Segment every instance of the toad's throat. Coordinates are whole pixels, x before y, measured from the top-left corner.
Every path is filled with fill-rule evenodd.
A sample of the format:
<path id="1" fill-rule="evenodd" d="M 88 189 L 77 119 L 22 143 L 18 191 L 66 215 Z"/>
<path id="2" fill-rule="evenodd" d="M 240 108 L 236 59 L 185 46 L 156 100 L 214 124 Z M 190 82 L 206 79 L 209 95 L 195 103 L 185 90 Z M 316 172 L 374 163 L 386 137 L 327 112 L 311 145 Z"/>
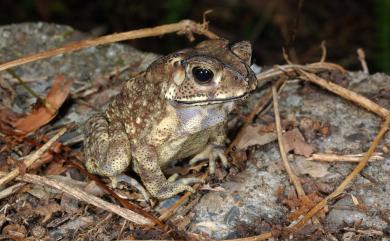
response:
<path id="1" fill-rule="evenodd" d="M 248 92 L 243 94 L 239 96 L 226 98 L 221 99 L 203 100 L 192 100 L 194 101 L 188 100 L 175 100 L 174 102 L 178 103 L 176 104 L 193 105 L 204 105 L 219 104 L 229 102 L 231 102 L 244 99 L 248 96 Z"/>

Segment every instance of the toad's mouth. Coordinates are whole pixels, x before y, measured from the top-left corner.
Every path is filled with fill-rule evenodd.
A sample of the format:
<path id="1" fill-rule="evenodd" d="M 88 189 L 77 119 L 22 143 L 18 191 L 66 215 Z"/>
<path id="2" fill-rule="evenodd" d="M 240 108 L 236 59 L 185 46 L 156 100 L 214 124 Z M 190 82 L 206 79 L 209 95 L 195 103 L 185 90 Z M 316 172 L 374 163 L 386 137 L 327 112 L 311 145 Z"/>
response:
<path id="1" fill-rule="evenodd" d="M 193 100 L 194 101 L 188 100 L 175 100 L 174 102 L 178 104 L 189 105 L 206 105 L 219 104 L 236 101 L 244 99 L 248 96 L 248 93 L 245 93 L 239 96 L 232 97 L 220 99 Z"/>

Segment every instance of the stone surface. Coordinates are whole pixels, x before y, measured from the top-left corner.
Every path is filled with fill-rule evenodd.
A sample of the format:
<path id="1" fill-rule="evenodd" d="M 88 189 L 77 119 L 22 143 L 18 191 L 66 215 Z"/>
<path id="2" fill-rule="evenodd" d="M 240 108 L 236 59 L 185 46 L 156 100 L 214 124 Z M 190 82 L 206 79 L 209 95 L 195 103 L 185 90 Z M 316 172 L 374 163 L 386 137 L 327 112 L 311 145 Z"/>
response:
<path id="1" fill-rule="evenodd" d="M 44 95 L 50 87 L 53 79 L 57 75 L 62 74 L 75 80 L 71 90 L 71 95 L 78 93 L 83 88 L 87 88 L 93 85 L 97 86 L 108 95 L 107 99 L 119 92 L 120 83 L 128 79 L 128 75 L 137 73 L 144 70 L 151 62 L 157 58 L 156 54 L 143 53 L 135 49 L 128 45 L 118 44 L 112 44 L 110 45 L 93 47 L 70 53 L 61 55 L 27 64 L 14 68 L 13 71 L 28 84 L 37 93 Z M 87 38 L 86 35 L 71 28 L 71 27 L 45 23 L 28 23 L 9 25 L 0 27 L 0 63 L 4 63 L 11 60 L 61 46 L 67 43 Z M 0 78 L 12 84 L 18 96 L 12 108 L 20 112 L 24 112 L 28 108 L 35 102 L 35 97 L 32 96 L 5 71 L 0 73 Z M 66 111 L 65 115 L 58 124 L 63 124 L 72 121 L 79 123 L 83 122 L 89 115 L 91 111 L 75 111 L 77 106 L 72 104 L 70 109 Z M 115 77 L 115 83 L 108 83 L 105 77 L 123 68 L 127 68 L 127 71 Z M 109 84 L 113 87 L 108 91 L 102 87 Z M 103 106 L 96 102 L 98 108 Z"/>
<path id="2" fill-rule="evenodd" d="M 223 193 L 210 193 L 205 195 L 195 210 L 195 219 L 191 226 L 191 230 L 206 233 L 218 239 L 229 237 L 235 237 L 235 224 L 239 220 L 249 226 L 256 220 L 269 219 L 272 224 L 286 223 L 287 208 L 275 201 L 275 191 L 278 186 L 288 186 L 288 179 L 284 171 L 274 171 L 283 170 L 276 142 L 254 151 L 250 158 L 256 160 L 256 166 L 248 162 L 246 170 L 237 175 L 242 178 L 240 182 L 226 182 L 221 185 L 227 191 Z M 331 134 L 326 137 L 316 136 L 311 143 L 317 152 L 327 152 L 343 154 L 357 154 L 366 151 L 379 129 L 380 118 L 369 112 L 343 99 L 312 85 L 307 86 L 308 90 L 304 91 L 302 85 L 293 80 L 284 89 L 280 95 L 280 111 L 282 117 L 294 116 L 298 121 L 305 116 L 323 123 L 328 122 L 331 127 Z M 362 227 L 383 230 L 388 226 L 388 221 L 381 213 L 388 213 L 390 209 L 389 203 L 390 185 L 389 168 L 390 156 L 388 152 L 381 161 L 370 163 L 353 183 L 341 200 L 330 204 L 330 211 L 325 220 L 325 227 L 335 232 L 348 224 L 352 225 L 360 221 Z M 390 98 L 377 97 L 378 91 L 390 87 L 390 77 L 383 74 L 376 74 L 369 76 L 359 72 L 349 74 L 353 84 L 350 89 L 363 94 L 390 109 Z M 329 173 L 320 178 L 313 178 L 303 174 L 299 178 L 309 179 L 316 183 L 331 185 L 331 192 L 352 170 L 356 164 L 346 163 L 319 163 L 327 168 Z M 359 210 L 352 202 L 349 194 L 355 195 L 368 210 L 366 211 Z M 385 146 L 390 147 L 390 137 L 388 133 L 378 148 L 378 152 Z M 290 160 L 295 166 L 295 159 L 299 160 L 303 157 L 290 155 Z M 225 222 L 232 211 L 234 215 L 230 222 Z M 235 195 L 239 195 L 239 201 L 234 201 Z M 258 233 L 268 231 L 262 228 Z"/>

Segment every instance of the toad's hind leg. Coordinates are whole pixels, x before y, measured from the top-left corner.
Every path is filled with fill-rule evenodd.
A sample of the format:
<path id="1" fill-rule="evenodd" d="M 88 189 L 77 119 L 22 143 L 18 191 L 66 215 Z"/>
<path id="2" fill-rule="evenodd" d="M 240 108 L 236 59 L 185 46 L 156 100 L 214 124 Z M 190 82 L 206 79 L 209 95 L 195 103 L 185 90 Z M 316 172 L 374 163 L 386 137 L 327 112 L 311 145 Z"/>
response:
<path id="1" fill-rule="evenodd" d="M 116 187 L 118 182 L 123 182 L 132 186 L 142 193 L 146 201 L 150 201 L 150 197 L 146 190 L 134 179 L 126 175 L 122 174 L 128 167 L 131 161 L 131 150 L 129 140 L 123 129 L 123 126 L 118 122 L 114 122 L 108 123 L 107 119 L 102 114 L 97 114 L 90 118 L 86 123 L 84 132 L 85 136 L 84 143 L 84 150 L 86 161 L 87 159 L 86 166 L 87 170 L 92 173 L 108 177 L 111 179 L 111 183 L 114 188 Z"/>
<path id="2" fill-rule="evenodd" d="M 156 151 L 154 147 L 143 142 L 139 142 L 137 146 L 133 149 L 134 159 L 134 164 L 135 170 L 141 178 L 144 185 L 151 195 L 156 198 L 161 200 L 169 198 L 181 192 L 185 191 L 189 191 L 194 192 L 193 188 L 187 185 L 180 183 L 173 182 L 169 182 L 164 175 L 158 163 L 158 156 Z"/>
<path id="3" fill-rule="evenodd" d="M 114 121 L 109 123 L 103 115 L 98 114 L 93 116 L 86 122 L 84 132 L 85 137 L 84 142 L 84 150 L 87 170 L 92 173 L 114 178 L 126 170 L 126 168 L 130 165 L 131 159 L 131 150 L 129 141 L 121 123 Z"/>

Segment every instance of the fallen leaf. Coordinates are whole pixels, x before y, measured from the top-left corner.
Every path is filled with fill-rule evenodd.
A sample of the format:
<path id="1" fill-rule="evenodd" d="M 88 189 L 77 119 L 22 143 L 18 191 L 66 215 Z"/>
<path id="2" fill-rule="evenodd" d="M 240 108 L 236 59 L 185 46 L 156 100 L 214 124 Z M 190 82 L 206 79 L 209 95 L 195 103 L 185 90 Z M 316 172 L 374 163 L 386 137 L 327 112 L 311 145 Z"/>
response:
<path id="1" fill-rule="evenodd" d="M 331 126 L 329 122 L 326 122 L 322 124 L 319 130 L 319 132 L 322 136 L 326 136 L 325 137 L 330 135 L 331 131 Z"/>
<path id="2" fill-rule="evenodd" d="M 2 234 L 8 236 L 14 240 L 21 240 L 25 238 L 27 234 L 27 230 L 26 229 L 23 225 L 17 224 L 9 224 L 2 229 Z"/>
<path id="3" fill-rule="evenodd" d="M 353 202 L 355 206 L 358 206 L 359 204 L 359 202 L 357 198 L 352 194 L 350 194 Z"/>
<path id="4" fill-rule="evenodd" d="M 297 173 L 297 175 L 305 174 L 309 174 L 311 177 L 318 178 L 322 177 L 330 173 L 328 171 L 329 165 L 330 164 L 317 162 L 307 160 L 303 158 L 296 158 L 295 162 L 293 163 L 294 167 L 294 169 Z"/>
<path id="5" fill-rule="evenodd" d="M 240 150 L 244 150 L 251 146 L 258 145 L 263 145 L 267 144 L 276 140 L 277 138 L 276 134 L 273 132 L 264 132 L 264 126 L 262 125 L 248 125 L 243 131 L 243 132 L 242 136 L 238 142 L 236 147 Z"/>
<path id="6" fill-rule="evenodd" d="M 53 119 L 56 115 L 58 110 L 64 102 L 68 95 L 70 91 L 71 84 L 73 83 L 73 79 L 67 79 L 63 76 L 59 74 L 54 80 L 53 84 L 46 97 L 45 101 L 46 105 L 41 106 L 25 116 L 17 119 L 12 124 L 19 134 L 23 135 L 34 131 L 46 124 Z"/>
<path id="7" fill-rule="evenodd" d="M 55 203 L 49 203 L 49 204 L 42 206 L 39 207 L 35 209 L 35 212 L 38 214 L 45 217 L 43 219 L 41 222 L 42 223 L 46 223 L 52 216 L 52 214 L 56 212 L 61 210 L 61 206 L 59 204 Z"/>
<path id="8" fill-rule="evenodd" d="M 68 194 L 64 193 L 61 197 L 61 203 L 60 201 L 61 209 L 62 210 L 69 214 L 74 214 L 78 212 L 79 210 L 79 200 Z"/>
<path id="9" fill-rule="evenodd" d="M 45 175 L 59 175 L 63 173 L 67 170 L 67 167 L 64 166 L 65 160 L 61 159 L 58 160 L 54 162 L 50 162 L 48 166 L 45 170 Z"/>
<path id="10" fill-rule="evenodd" d="M 306 157 L 309 157 L 313 152 L 313 148 L 310 144 L 306 143 L 302 135 L 298 129 L 294 128 L 293 130 L 288 131 L 284 133 L 282 138 L 286 153 L 293 150 L 295 154 L 302 155 Z"/>
<path id="11" fill-rule="evenodd" d="M 306 196 L 300 197 L 290 198 L 286 198 L 282 200 L 282 203 L 288 205 L 290 209 L 294 210 L 293 212 L 289 214 L 287 218 L 291 221 L 296 220 L 303 215 L 304 215 L 311 209 L 319 202 L 323 199 L 318 195 L 315 193 L 313 193 Z M 326 207 L 320 211 L 315 215 L 318 217 L 324 217 L 329 208 Z"/>
<path id="12" fill-rule="evenodd" d="M 235 152 L 231 152 L 230 156 L 231 154 L 232 162 L 230 162 L 240 170 L 244 170 L 246 166 L 246 162 L 248 158 L 245 151 L 233 151 Z M 229 170 L 232 171 L 232 169 Z"/>

